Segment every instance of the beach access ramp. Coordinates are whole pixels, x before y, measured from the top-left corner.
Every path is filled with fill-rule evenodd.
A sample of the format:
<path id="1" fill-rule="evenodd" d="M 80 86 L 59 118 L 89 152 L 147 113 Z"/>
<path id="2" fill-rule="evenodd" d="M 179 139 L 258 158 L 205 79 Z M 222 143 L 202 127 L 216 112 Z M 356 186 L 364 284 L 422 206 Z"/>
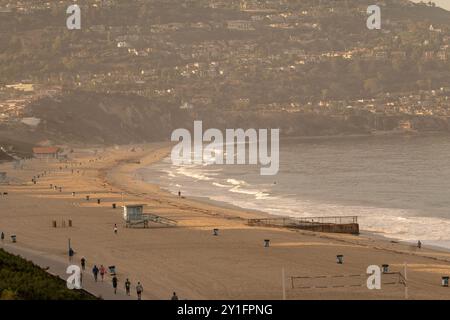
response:
<path id="1" fill-rule="evenodd" d="M 124 219 L 126 223 L 127 228 L 135 227 L 139 227 L 148 228 L 150 223 L 154 223 L 170 227 L 174 227 L 177 226 L 177 221 L 157 215 L 153 214 L 144 213 L 144 205 L 137 204 L 139 205 L 128 205 L 124 206 Z"/>

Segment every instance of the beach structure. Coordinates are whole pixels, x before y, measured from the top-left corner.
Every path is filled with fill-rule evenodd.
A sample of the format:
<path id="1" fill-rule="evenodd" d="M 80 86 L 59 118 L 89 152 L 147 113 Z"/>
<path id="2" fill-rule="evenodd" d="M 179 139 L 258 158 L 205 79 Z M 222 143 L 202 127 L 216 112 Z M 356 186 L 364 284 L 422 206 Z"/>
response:
<path id="1" fill-rule="evenodd" d="M 355 235 L 359 234 L 358 216 L 325 216 L 323 217 L 310 217 L 298 218 L 286 217 L 262 219 L 249 219 L 246 223 L 250 226 L 255 226 L 276 227 L 296 229 L 306 230 L 315 232 L 336 233 L 355 234 Z"/>
<path id="2" fill-rule="evenodd" d="M 124 208 L 123 215 L 124 219 L 126 223 L 126 228 L 138 226 L 143 226 L 144 228 L 148 228 L 150 222 L 151 222 L 168 226 L 176 226 L 177 222 L 173 220 L 156 215 L 152 214 L 148 214 L 144 213 L 144 205 L 138 204 L 133 205 L 127 205 L 122 207 Z"/>
<path id="3" fill-rule="evenodd" d="M 33 149 L 33 154 L 35 158 L 40 159 L 58 159 L 59 152 L 59 148 L 55 147 L 36 147 L 34 148 Z"/>

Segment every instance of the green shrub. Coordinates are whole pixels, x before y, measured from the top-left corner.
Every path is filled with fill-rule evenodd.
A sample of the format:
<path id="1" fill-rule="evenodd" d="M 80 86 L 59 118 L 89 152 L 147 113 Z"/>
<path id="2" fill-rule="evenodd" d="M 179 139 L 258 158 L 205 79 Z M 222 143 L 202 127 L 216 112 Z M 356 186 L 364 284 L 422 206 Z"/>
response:
<path id="1" fill-rule="evenodd" d="M 0 249 L 0 300 L 91 300 L 96 298 L 84 291 L 76 290 L 69 290 L 66 286 L 66 282 L 58 277 L 49 274 L 31 262 L 25 260 L 20 257 L 12 255 Z"/>

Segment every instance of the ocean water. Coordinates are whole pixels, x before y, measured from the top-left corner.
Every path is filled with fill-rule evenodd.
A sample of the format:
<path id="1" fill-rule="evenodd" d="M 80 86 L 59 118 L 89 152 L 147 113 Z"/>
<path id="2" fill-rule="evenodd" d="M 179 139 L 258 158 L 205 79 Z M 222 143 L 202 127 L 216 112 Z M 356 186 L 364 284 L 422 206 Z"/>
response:
<path id="1" fill-rule="evenodd" d="M 392 136 L 302 139 L 280 141 L 280 170 L 277 176 L 260 176 L 259 166 L 225 165 L 203 165 L 173 166 L 169 158 L 139 172 L 146 181 L 159 184 L 165 189 L 176 194 L 180 190 L 185 196 L 205 197 L 245 208 L 260 210 L 274 215 L 300 217 L 317 216 L 359 216 L 360 229 L 398 240 L 416 242 L 420 240 L 425 244 L 450 248 L 450 136 Z"/>

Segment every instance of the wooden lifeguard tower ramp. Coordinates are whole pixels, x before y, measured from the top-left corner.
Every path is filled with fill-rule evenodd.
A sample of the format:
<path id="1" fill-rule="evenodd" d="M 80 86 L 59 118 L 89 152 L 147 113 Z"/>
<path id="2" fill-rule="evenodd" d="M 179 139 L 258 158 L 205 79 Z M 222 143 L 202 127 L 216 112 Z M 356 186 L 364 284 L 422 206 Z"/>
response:
<path id="1" fill-rule="evenodd" d="M 177 221 L 163 217 L 153 214 L 144 213 L 144 205 L 127 205 L 123 206 L 125 212 L 123 213 L 127 228 L 138 227 L 148 228 L 150 223 L 154 223 L 162 225 L 169 227 L 173 227 L 177 226 Z"/>

